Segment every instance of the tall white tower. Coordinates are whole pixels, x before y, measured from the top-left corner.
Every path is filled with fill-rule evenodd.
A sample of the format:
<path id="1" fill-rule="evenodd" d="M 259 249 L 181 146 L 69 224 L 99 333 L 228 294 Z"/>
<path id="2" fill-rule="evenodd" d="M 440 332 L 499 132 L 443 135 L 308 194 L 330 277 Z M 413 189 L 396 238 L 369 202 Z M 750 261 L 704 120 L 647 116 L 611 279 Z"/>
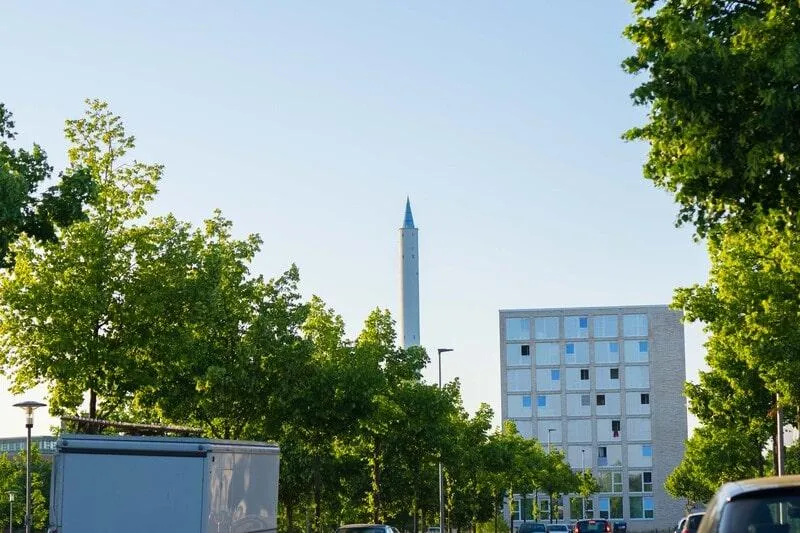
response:
<path id="1" fill-rule="evenodd" d="M 414 224 L 409 198 L 407 198 L 403 225 L 400 229 L 401 235 L 401 296 L 402 300 L 401 315 L 402 346 L 406 348 L 420 344 L 420 315 L 419 292 L 418 230 Z"/>

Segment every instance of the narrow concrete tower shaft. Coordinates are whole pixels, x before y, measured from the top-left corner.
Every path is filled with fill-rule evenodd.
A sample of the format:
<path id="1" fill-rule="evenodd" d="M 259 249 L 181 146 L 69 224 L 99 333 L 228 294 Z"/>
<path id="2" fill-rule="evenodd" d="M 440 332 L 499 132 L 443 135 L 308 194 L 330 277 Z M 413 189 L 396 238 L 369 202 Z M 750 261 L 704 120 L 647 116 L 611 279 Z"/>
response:
<path id="1" fill-rule="evenodd" d="M 414 224 L 409 198 L 407 200 L 403 225 L 400 230 L 401 234 L 401 341 L 404 348 L 420 344 L 420 314 L 419 281 L 418 230 Z"/>

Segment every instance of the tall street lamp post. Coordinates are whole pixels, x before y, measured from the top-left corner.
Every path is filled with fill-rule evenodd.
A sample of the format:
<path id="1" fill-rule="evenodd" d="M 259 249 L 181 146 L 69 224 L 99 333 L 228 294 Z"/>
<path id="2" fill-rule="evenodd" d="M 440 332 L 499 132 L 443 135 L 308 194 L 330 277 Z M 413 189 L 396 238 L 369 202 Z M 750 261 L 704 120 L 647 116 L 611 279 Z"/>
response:
<path id="1" fill-rule="evenodd" d="M 548 455 L 551 451 L 551 436 L 552 432 L 558 431 L 554 428 L 548 428 L 548 441 L 547 439 L 548 447 L 547 446 Z"/>
<path id="2" fill-rule="evenodd" d="M 581 472 L 583 478 L 585 475 L 585 449 L 581 449 Z M 586 519 L 585 512 L 585 498 L 582 494 L 582 511 L 581 515 L 582 519 Z"/>
<path id="3" fill-rule="evenodd" d="M 26 442 L 26 500 L 25 523 L 25 533 L 31 533 L 31 527 L 32 523 L 31 514 L 31 432 L 33 425 L 33 411 L 38 408 L 46 405 L 35 401 L 24 401 L 13 405 L 24 410 L 26 417 L 26 427 L 27 431 Z"/>
<path id="4" fill-rule="evenodd" d="M 8 492 L 9 504 L 9 533 L 13 533 L 13 503 L 15 499 L 15 494 L 12 490 Z"/>
<path id="5" fill-rule="evenodd" d="M 444 518 L 445 514 L 444 509 L 444 493 L 443 472 L 443 468 L 441 460 L 441 452 L 438 467 L 439 500 L 440 528 L 440 533 L 446 533 Z M 447 348 L 437 348 L 438 358 L 438 383 L 440 390 L 442 387 L 441 356 L 444 353 L 453 351 L 453 349 Z"/>

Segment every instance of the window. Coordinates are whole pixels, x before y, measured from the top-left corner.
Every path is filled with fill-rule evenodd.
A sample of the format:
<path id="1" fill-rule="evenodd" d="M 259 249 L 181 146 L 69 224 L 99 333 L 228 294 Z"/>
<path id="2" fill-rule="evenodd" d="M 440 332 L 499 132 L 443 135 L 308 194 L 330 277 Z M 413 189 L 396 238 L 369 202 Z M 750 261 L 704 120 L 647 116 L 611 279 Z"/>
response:
<path id="1" fill-rule="evenodd" d="M 593 502 L 592 498 L 570 497 L 569 501 L 570 509 L 570 516 L 572 520 L 591 518 L 593 515 L 592 506 Z"/>
<path id="2" fill-rule="evenodd" d="M 595 362 L 600 363 L 614 363 L 619 362 L 619 345 L 617 342 L 605 341 L 598 341 L 594 343 L 595 355 Z"/>
<path id="3" fill-rule="evenodd" d="M 590 398 L 588 394 L 585 394 L 581 395 L 581 405 L 584 406 L 589 406 L 590 404 Z"/>
<path id="4" fill-rule="evenodd" d="M 642 492 L 642 477 L 641 472 L 629 472 L 629 492 L 636 493 Z"/>
<path id="5" fill-rule="evenodd" d="M 545 395 L 538 395 L 537 398 L 537 406 L 540 407 L 546 407 L 547 403 Z"/>
<path id="6" fill-rule="evenodd" d="M 605 405 L 605 395 L 603 394 L 598 394 L 596 397 L 596 404 L 599 406 L 601 406 Z"/>
<path id="7" fill-rule="evenodd" d="M 617 315 L 600 315 L 593 317 L 594 331 L 594 337 L 601 338 L 612 338 L 618 336 Z"/>
<path id="8" fill-rule="evenodd" d="M 649 471 L 640 472 L 633 471 L 629 473 L 629 492 L 635 493 L 646 492 L 652 492 L 653 487 L 652 480 L 652 473 Z"/>
<path id="9" fill-rule="evenodd" d="M 643 497 L 644 517 L 647 519 L 654 519 L 653 502 L 653 498 L 650 496 Z"/>
<path id="10" fill-rule="evenodd" d="M 535 347 L 536 361 L 536 365 L 560 365 L 560 347 L 558 343 L 536 343 Z"/>
<path id="11" fill-rule="evenodd" d="M 530 369 L 508 369 L 506 378 L 507 386 L 507 390 L 510 392 L 527 392 L 531 390 L 532 378 Z"/>
<path id="12" fill-rule="evenodd" d="M 633 519 L 644 519 L 643 496 L 629 496 L 630 518 Z"/>
<path id="13" fill-rule="evenodd" d="M 599 505 L 599 517 L 602 519 L 606 519 L 610 518 L 610 504 L 609 497 L 601 497 L 598 499 Z"/>
<path id="14" fill-rule="evenodd" d="M 530 319 L 526 318 L 506 318 L 506 340 L 527 340 L 531 338 L 530 333 Z"/>
<path id="15" fill-rule="evenodd" d="M 622 493 L 623 491 L 622 472 L 618 471 L 612 471 L 612 483 L 611 492 L 616 493 Z"/>
<path id="16" fill-rule="evenodd" d="M 610 379 L 613 380 L 618 380 L 619 378 L 619 369 L 617 368 L 611 368 L 610 371 Z"/>
<path id="17" fill-rule="evenodd" d="M 580 372 L 580 379 L 583 380 L 589 380 L 589 369 L 581 369 Z"/>
<path id="18" fill-rule="evenodd" d="M 522 398 L 522 406 L 524 407 L 528 407 L 528 408 L 532 406 L 532 400 L 530 395 L 523 395 Z"/>
<path id="19" fill-rule="evenodd" d="M 530 366 L 531 362 L 529 357 L 526 356 L 529 354 L 529 346 L 516 343 L 506 343 L 506 362 L 507 366 Z"/>
<path id="20" fill-rule="evenodd" d="M 559 321 L 558 317 L 541 317 L 534 319 L 534 330 L 536 339 L 557 339 L 559 336 Z"/>
<path id="21" fill-rule="evenodd" d="M 649 343 L 645 340 L 625 340 L 623 345 L 624 353 L 624 358 L 626 362 L 648 362 L 649 358 Z"/>
<path id="22" fill-rule="evenodd" d="M 588 342 L 569 342 L 564 345 L 564 351 L 566 364 L 585 364 L 589 362 L 588 351 Z"/>
<path id="23" fill-rule="evenodd" d="M 620 420 L 612 420 L 611 427 L 613 432 L 617 434 L 620 432 L 621 428 L 620 424 Z M 614 435 L 617 436 L 619 435 Z"/>
<path id="24" fill-rule="evenodd" d="M 625 367 L 625 382 L 626 388 L 630 389 L 645 388 L 645 389 L 650 387 L 650 377 L 649 366 L 645 365 L 633 365 Z"/>
<path id="25" fill-rule="evenodd" d="M 652 457 L 652 446 L 650 445 L 642 445 L 642 456 L 645 457 Z"/>
<path id="26" fill-rule="evenodd" d="M 642 393 L 640 396 L 640 404 L 643 405 L 649 405 L 650 401 L 649 393 Z"/>
<path id="27" fill-rule="evenodd" d="M 598 466 L 607 466 L 608 462 L 607 457 L 607 449 L 605 446 L 602 446 L 598 447 Z"/>
<path id="28" fill-rule="evenodd" d="M 647 336 L 648 332 L 648 317 L 644 314 L 633 314 L 629 315 L 623 315 L 623 333 L 625 337 Z"/>
<path id="29" fill-rule="evenodd" d="M 588 318 L 586 317 L 569 316 L 564 318 L 564 336 L 569 339 L 574 338 L 588 338 Z"/>
<path id="30" fill-rule="evenodd" d="M 558 369 L 551 369 L 550 372 L 552 381 L 558 381 L 560 378 L 560 370 Z"/>

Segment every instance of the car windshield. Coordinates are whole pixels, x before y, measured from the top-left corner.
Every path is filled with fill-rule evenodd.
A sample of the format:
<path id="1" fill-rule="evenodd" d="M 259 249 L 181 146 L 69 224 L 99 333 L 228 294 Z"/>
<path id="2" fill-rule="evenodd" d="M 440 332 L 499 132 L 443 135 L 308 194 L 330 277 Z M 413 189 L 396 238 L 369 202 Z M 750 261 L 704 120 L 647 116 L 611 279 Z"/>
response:
<path id="1" fill-rule="evenodd" d="M 763 491 L 735 499 L 723 507 L 720 523 L 719 533 L 732 533 L 742 531 L 750 533 L 800 533 L 800 486 L 791 488 Z"/>
<path id="2" fill-rule="evenodd" d="M 598 521 L 593 520 L 589 521 L 580 522 L 579 525 L 580 533 L 604 533 L 606 530 L 606 521 Z"/>
<path id="3" fill-rule="evenodd" d="M 385 528 L 374 526 L 365 526 L 361 527 L 353 527 L 341 528 L 337 529 L 337 533 L 385 533 Z"/>
<path id="4" fill-rule="evenodd" d="M 566 525 L 548 525 L 547 527 L 547 531 L 567 531 L 568 529 Z"/>
<path id="5" fill-rule="evenodd" d="M 692 515 L 688 517 L 687 521 L 686 528 L 694 530 L 697 530 L 701 521 L 703 517 L 702 513 L 697 515 Z"/>

